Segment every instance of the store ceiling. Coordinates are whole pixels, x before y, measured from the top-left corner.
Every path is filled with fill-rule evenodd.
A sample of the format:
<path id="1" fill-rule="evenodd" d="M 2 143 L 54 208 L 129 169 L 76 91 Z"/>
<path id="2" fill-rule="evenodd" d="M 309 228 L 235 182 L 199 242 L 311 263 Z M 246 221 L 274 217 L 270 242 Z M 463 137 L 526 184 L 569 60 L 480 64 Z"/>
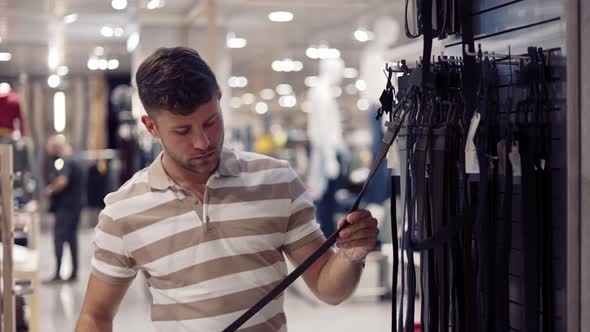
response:
<path id="1" fill-rule="evenodd" d="M 226 31 L 234 32 L 240 37 L 247 39 L 247 47 L 240 49 L 228 49 L 232 59 L 232 73 L 249 78 L 249 85 L 235 93 L 256 92 L 264 88 L 272 88 L 283 81 L 294 82 L 295 88 L 303 87 L 304 78 L 317 72 L 317 61 L 305 57 L 305 51 L 310 45 L 325 42 L 340 50 L 347 66 L 358 67 L 359 54 L 364 45 L 353 38 L 353 32 L 360 26 L 370 28 L 375 17 L 389 15 L 401 20 L 403 9 L 403 0 L 305 0 L 297 1 L 275 0 L 217 0 L 218 22 Z M 185 21 L 189 15 L 203 5 L 197 0 L 165 0 L 165 6 L 150 11 L 146 7 L 149 0 L 129 0 L 126 10 L 117 11 L 111 5 L 111 0 L 0 0 L 0 52 L 10 52 L 13 60 L 0 63 L 0 77 L 16 76 L 21 73 L 33 75 L 50 75 L 51 71 L 48 67 L 48 51 L 52 45 L 63 45 L 64 53 L 62 63 L 68 66 L 70 74 L 86 74 L 91 72 L 87 66 L 88 59 L 98 45 L 104 48 L 106 58 L 117 58 L 120 66 L 112 72 L 128 73 L 131 66 L 130 56 L 126 48 L 126 42 L 134 26 L 138 24 L 163 25 L 174 25 Z M 303 62 L 303 71 L 294 73 L 279 73 L 271 71 L 272 60 L 291 58 Z M 290 10 L 294 15 L 293 21 L 286 23 L 273 23 L 268 20 L 268 12 Z M 101 28 L 105 25 L 124 28 L 120 36 L 107 37 L 101 36 Z M 78 14 L 75 22 L 67 24 L 63 21 L 65 16 L 73 13 Z M 196 21 L 196 25 L 207 23 L 203 13 Z M 63 42 L 56 36 L 63 35 Z"/>

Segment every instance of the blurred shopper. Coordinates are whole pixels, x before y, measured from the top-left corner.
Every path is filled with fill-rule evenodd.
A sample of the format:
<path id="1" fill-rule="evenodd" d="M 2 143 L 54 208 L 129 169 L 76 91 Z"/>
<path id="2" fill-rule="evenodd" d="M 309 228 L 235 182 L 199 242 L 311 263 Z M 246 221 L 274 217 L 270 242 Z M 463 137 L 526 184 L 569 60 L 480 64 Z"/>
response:
<path id="1" fill-rule="evenodd" d="M 45 194 L 50 198 L 50 211 L 54 213 L 55 217 L 55 222 L 53 231 L 55 256 L 56 258 L 56 268 L 54 277 L 45 283 L 53 283 L 62 281 L 60 274 L 64 244 L 68 243 L 71 252 L 72 262 L 72 272 L 67 281 L 76 281 L 78 269 L 78 228 L 83 201 L 83 188 L 82 169 L 81 162 L 72 157 L 72 148 L 63 135 L 57 135 L 49 138 L 47 145 L 47 150 L 48 156 L 54 160 L 55 176 L 45 190 Z"/>
<path id="2" fill-rule="evenodd" d="M 162 142 L 163 152 L 148 168 L 138 172 L 116 192 L 108 195 L 97 227 L 92 272 L 77 328 L 80 332 L 111 331 L 113 319 L 121 300 L 139 270 L 146 277 L 153 299 L 151 319 L 158 331 L 221 331 L 245 310 L 251 307 L 283 279 L 287 272 L 284 254 L 298 265 L 326 241 L 315 219 L 315 211 L 311 198 L 289 164 L 263 155 L 232 150 L 223 146 L 224 126 L 220 103 L 221 92 L 213 73 L 196 51 L 184 48 L 161 48 L 147 58 L 139 67 L 136 78 L 140 98 L 147 114 L 141 118 L 148 131 Z M 351 295 L 359 281 L 365 257 L 374 246 L 378 232 L 376 219 L 366 210 L 360 210 L 339 221 L 340 225 L 347 220 L 351 225 L 341 233 L 337 243 L 340 248 L 337 253 L 331 250 L 321 257 L 304 275 L 307 285 L 324 303 L 339 304 Z M 283 309 L 283 297 L 279 296 L 242 327 L 252 331 L 286 331 L 286 318 Z"/>

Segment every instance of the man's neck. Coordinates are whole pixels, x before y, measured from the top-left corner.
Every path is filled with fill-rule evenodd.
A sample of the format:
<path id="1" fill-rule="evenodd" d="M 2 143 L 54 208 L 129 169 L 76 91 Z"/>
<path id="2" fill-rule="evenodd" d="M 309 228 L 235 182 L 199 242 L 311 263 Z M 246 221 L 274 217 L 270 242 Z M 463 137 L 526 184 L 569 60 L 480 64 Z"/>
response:
<path id="1" fill-rule="evenodd" d="M 167 175 L 178 185 L 182 188 L 193 192 L 196 190 L 201 191 L 204 187 L 209 179 L 210 175 L 203 175 L 187 170 L 178 164 L 164 152 L 162 158 L 162 165 Z"/>

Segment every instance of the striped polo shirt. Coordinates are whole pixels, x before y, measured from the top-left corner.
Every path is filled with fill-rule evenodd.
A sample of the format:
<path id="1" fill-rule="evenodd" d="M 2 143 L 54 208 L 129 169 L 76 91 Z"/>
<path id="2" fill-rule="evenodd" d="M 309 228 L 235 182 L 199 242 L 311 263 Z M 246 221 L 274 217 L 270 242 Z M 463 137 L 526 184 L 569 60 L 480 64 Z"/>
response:
<path id="1" fill-rule="evenodd" d="M 223 148 L 218 170 L 208 180 L 203 203 L 198 200 L 193 194 L 180 188 L 166 175 L 161 162 L 161 155 L 147 168 L 138 172 L 117 191 L 105 197 L 106 208 L 100 213 L 94 244 L 93 275 L 109 283 L 124 283 L 134 278 L 139 270 L 145 277 L 152 295 L 151 318 L 158 331 L 197 331 L 210 332 L 221 331 L 264 296 L 288 274 L 284 255 L 323 235 L 315 219 L 314 206 L 302 183 L 287 162 L 254 153 L 241 152 Z M 239 331 L 286 331 L 286 319 L 281 295 L 245 324 Z"/>

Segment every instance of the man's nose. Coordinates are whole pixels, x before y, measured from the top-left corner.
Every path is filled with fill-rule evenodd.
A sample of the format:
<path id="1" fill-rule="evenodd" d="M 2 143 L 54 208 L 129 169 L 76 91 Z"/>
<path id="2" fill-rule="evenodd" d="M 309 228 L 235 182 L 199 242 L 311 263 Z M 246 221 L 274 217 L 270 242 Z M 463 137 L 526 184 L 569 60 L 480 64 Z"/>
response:
<path id="1" fill-rule="evenodd" d="M 204 131 L 198 131 L 192 138 L 192 143 L 193 147 L 197 149 L 204 150 L 208 149 L 210 144 L 210 141 L 207 135 Z"/>

